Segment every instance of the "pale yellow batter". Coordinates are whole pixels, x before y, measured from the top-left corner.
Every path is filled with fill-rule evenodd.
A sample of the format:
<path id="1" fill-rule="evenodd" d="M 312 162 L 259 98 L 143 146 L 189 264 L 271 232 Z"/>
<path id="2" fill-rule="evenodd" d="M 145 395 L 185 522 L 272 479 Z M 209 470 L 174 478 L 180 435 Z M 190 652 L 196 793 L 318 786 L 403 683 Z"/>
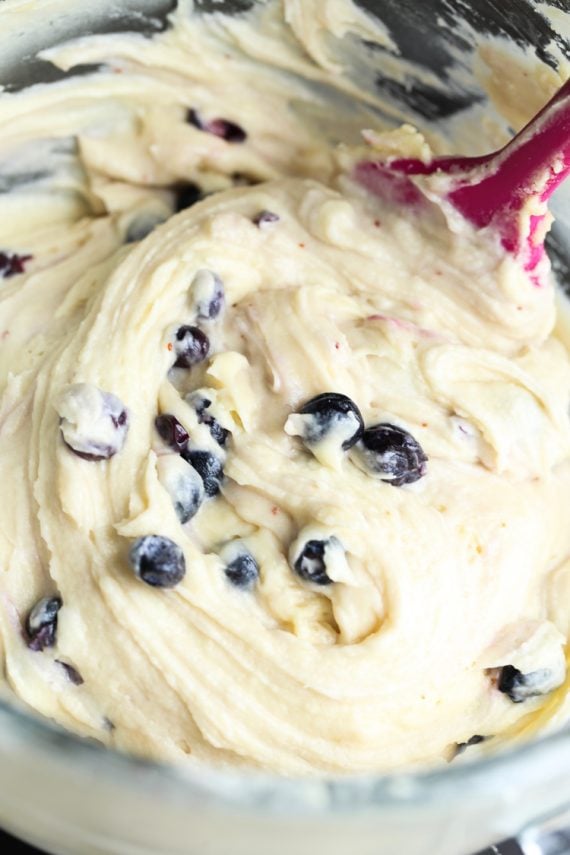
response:
<path id="1" fill-rule="evenodd" d="M 565 720 L 570 576 L 570 359 L 556 320 L 554 285 L 537 288 L 491 236 L 450 229 L 438 209 L 421 218 L 386 205 L 350 178 L 357 160 L 396 152 L 428 158 L 428 144 L 410 127 L 387 133 L 328 57 L 311 13 L 292 0 L 232 22 L 216 15 L 203 22 L 180 14 L 171 29 L 151 40 L 133 36 L 93 37 L 50 54 L 61 67 L 104 62 L 101 72 L 0 98 L 0 175 L 11 191 L 0 195 L 0 660 L 5 687 L 30 707 L 75 732 L 154 758 L 244 764 L 286 773 L 353 772 L 448 761 L 475 735 L 471 756 L 510 737 Z M 420 447 L 416 479 L 398 486 L 377 476 L 355 446 L 342 450 L 358 422 L 336 422 L 323 440 L 303 442 L 302 405 L 325 391 L 346 395 L 357 405 L 366 427 L 388 423 L 408 432 Z M 168 538 L 173 574 L 161 588 L 138 579 L 141 537 Z M 321 542 L 328 579 L 315 583 L 295 567 L 307 541 Z M 345 2 L 322 27 L 368 33 L 369 21 Z M 164 440 L 174 421 L 155 422 L 158 415 L 176 417 L 188 461 Z M 212 482 L 200 477 L 196 454 L 208 452 L 218 463 Z M 207 197 L 172 217 L 182 190 Z M 511 692 L 498 690 L 506 666 L 523 676 Z M 347 118 L 343 124 L 323 121 L 332 103 Z M 181 328 L 197 326 L 207 339 L 188 339 Z M 226 572 L 246 555 L 245 577 Z M 375 126 L 365 147 L 357 132 Z"/>

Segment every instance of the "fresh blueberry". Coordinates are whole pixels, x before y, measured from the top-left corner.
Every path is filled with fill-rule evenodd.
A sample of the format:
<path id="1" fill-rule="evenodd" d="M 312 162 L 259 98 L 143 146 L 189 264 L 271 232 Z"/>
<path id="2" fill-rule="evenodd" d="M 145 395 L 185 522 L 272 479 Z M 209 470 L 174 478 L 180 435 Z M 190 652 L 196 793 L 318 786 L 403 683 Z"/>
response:
<path id="1" fill-rule="evenodd" d="M 254 557 L 244 545 L 238 540 L 236 541 L 231 541 L 223 547 L 220 553 L 220 557 L 225 563 L 224 572 L 229 581 L 236 587 L 246 590 L 250 590 L 255 584 L 259 577 L 259 567 Z"/>
<path id="2" fill-rule="evenodd" d="M 228 439 L 231 435 L 231 431 L 221 426 L 219 422 L 214 418 L 210 416 L 210 417 L 204 420 L 210 431 L 212 438 L 223 448 L 226 446 Z"/>
<path id="3" fill-rule="evenodd" d="M 221 118 L 217 118 L 207 121 L 202 118 L 196 109 L 190 108 L 187 113 L 187 121 L 199 129 L 219 137 L 231 143 L 243 143 L 247 137 L 246 132 L 236 123 Z"/>
<path id="4" fill-rule="evenodd" d="M 508 696 L 513 703 L 520 703 L 525 701 L 529 698 L 546 694 L 556 688 L 559 682 L 553 678 L 553 671 L 548 668 L 541 668 L 525 674 L 518 669 L 511 665 L 506 665 L 500 669 L 497 685 L 498 690 Z"/>
<path id="5" fill-rule="evenodd" d="M 306 581 L 319 585 L 327 585 L 332 583 L 332 579 L 327 575 L 325 554 L 326 550 L 327 542 L 322 540 L 308 540 L 294 562 L 294 568 L 299 577 Z"/>
<path id="6" fill-rule="evenodd" d="M 58 613 L 62 606 L 62 599 L 58 596 L 41 598 L 32 609 L 28 615 L 26 622 L 27 645 L 32 651 L 41 651 L 48 647 L 54 646 L 56 639 Z"/>
<path id="7" fill-rule="evenodd" d="M 208 497 L 213 497 L 219 493 L 223 477 L 223 465 L 217 456 L 210 452 L 198 450 L 192 450 L 184 453 L 183 456 L 194 468 L 198 473 L 202 479 L 205 492 Z"/>
<path id="8" fill-rule="evenodd" d="M 15 253 L 9 253 L 0 251 L 0 276 L 3 278 L 7 278 L 25 272 L 25 264 L 34 257 L 31 255 L 22 255 Z"/>
<path id="9" fill-rule="evenodd" d="M 69 681 L 74 685 L 78 686 L 83 684 L 84 680 L 82 676 L 77 669 L 68 663 L 58 659 L 57 658 L 56 662 L 62 667 L 66 674 Z"/>
<path id="10" fill-rule="evenodd" d="M 255 215 L 252 220 L 254 224 L 261 228 L 279 221 L 280 218 L 278 214 L 268 210 L 262 210 Z"/>
<path id="11" fill-rule="evenodd" d="M 460 743 L 456 743 L 456 749 L 455 747 L 454 757 L 461 754 L 469 747 L 486 741 L 489 737 L 484 736 L 476 734 L 471 737 L 465 742 Z"/>
<path id="12" fill-rule="evenodd" d="M 203 502 L 205 493 L 202 479 L 198 472 L 184 459 L 176 454 L 168 454 L 159 456 L 157 463 L 157 469 L 159 480 L 169 494 L 179 520 L 183 525 L 196 514 Z"/>
<path id="13" fill-rule="evenodd" d="M 216 319 L 221 313 L 223 309 L 225 301 L 224 287 L 222 281 L 218 275 L 209 270 L 203 269 L 197 272 L 191 284 L 191 297 L 194 304 L 198 320 L 209 321 Z"/>
<path id="14" fill-rule="evenodd" d="M 299 577 L 305 581 L 316 585 L 323 586 L 338 582 L 346 582 L 353 578 L 347 559 L 344 546 L 336 535 L 326 533 L 317 525 L 311 524 L 302 529 L 289 547 L 289 564 Z"/>
<path id="15" fill-rule="evenodd" d="M 223 448 L 226 446 L 228 440 L 231 435 L 231 431 L 221 425 L 207 410 L 211 405 L 211 401 L 207 398 L 197 393 L 192 393 L 187 397 L 187 401 L 195 408 L 199 423 L 207 425 L 211 435 L 216 442 Z"/>
<path id="16" fill-rule="evenodd" d="M 337 393 L 323 393 L 309 400 L 298 412 L 291 415 L 286 422 L 285 429 L 288 434 L 300 436 L 307 447 L 319 457 L 319 447 L 325 442 L 333 442 L 335 447 L 345 451 L 351 448 L 363 434 L 364 425 L 361 413 L 355 403 L 347 396 Z"/>
<path id="17" fill-rule="evenodd" d="M 210 348 L 210 344 L 208 336 L 201 330 L 197 327 L 193 326 L 183 325 L 176 332 L 174 342 L 174 350 L 176 357 L 174 367 L 187 368 L 204 361 L 208 356 Z"/>
<path id="18" fill-rule="evenodd" d="M 353 453 L 353 459 L 364 472 L 377 476 L 396 487 L 415 482 L 425 475 L 427 458 L 420 445 L 410 433 L 395 425 L 386 423 L 376 425 L 365 430 Z"/>
<path id="19" fill-rule="evenodd" d="M 182 453 L 187 447 L 189 439 L 189 435 L 183 426 L 176 417 L 170 414 L 159 414 L 155 420 L 155 426 L 158 433 L 167 445 L 178 453 Z"/>
<path id="20" fill-rule="evenodd" d="M 126 440 L 128 429 L 128 413 L 123 403 L 115 395 L 103 391 L 91 384 L 81 383 L 69 386 L 60 397 L 56 405 L 60 418 L 60 429 L 65 443 L 77 456 L 90 461 L 97 461 L 108 459 L 121 450 Z"/>
<path id="21" fill-rule="evenodd" d="M 201 188 L 196 184 L 192 182 L 188 182 L 174 186 L 175 193 L 174 202 L 174 211 L 177 213 L 192 206 L 204 198 Z"/>
<path id="22" fill-rule="evenodd" d="M 129 560 L 137 577 L 150 586 L 164 588 L 171 588 L 177 585 L 185 576 L 186 568 L 184 555 L 181 548 L 171 540 L 159 535 L 146 535 L 134 541 L 129 552 Z"/>

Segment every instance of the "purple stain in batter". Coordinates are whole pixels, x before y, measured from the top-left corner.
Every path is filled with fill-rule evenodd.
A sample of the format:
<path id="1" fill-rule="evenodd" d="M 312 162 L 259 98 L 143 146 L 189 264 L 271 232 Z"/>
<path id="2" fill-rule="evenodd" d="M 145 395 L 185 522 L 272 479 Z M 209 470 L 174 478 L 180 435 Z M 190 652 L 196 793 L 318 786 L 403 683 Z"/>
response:
<path id="1" fill-rule="evenodd" d="M 3 278 L 7 278 L 25 272 L 25 264 L 33 258 L 32 254 L 24 255 L 20 255 L 16 253 L 12 253 L 0 251 L 0 276 Z"/>
<path id="2" fill-rule="evenodd" d="M 37 602 L 28 614 L 25 625 L 27 645 L 29 649 L 38 652 L 42 651 L 46 648 L 53 647 L 56 641 L 58 614 L 63 604 L 62 598 L 58 595 L 50 597 L 44 597 Z"/>
<path id="3" fill-rule="evenodd" d="M 217 456 L 207 451 L 197 450 L 193 450 L 188 452 L 183 453 L 183 457 L 191 464 L 201 477 L 204 485 L 204 491 L 208 497 L 213 497 L 219 493 L 224 474 L 223 469 L 223 464 Z"/>
<path id="4" fill-rule="evenodd" d="M 205 120 L 196 109 L 190 108 L 187 113 L 187 121 L 195 127 L 201 130 L 221 138 L 230 143 L 241 143 L 245 141 L 247 137 L 245 130 L 239 125 L 231 121 L 221 118 L 216 118 L 209 120 Z"/>
<path id="5" fill-rule="evenodd" d="M 155 420 L 155 426 L 158 433 L 168 446 L 177 452 L 181 453 L 186 450 L 189 440 L 189 436 L 186 430 L 176 417 L 170 414 L 159 414 Z"/>
<path id="6" fill-rule="evenodd" d="M 65 672 L 68 679 L 73 685 L 78 686 L 82 685 L 85 682 L 78 670 L 68 663 L 58 659 L 56 659 L 57 664 L 60 665 Z"/>
<path id="7" fill-rule="evenodd" d="M 173 367 L 184 368 L 189 368 L 204 361 L 208 356 L 210 349 L 210 342 L 208 336 L 199 328 L 195 326 L 183 325 L 176 331 L 174 341 L 174 350 L 176 357 Z"/>

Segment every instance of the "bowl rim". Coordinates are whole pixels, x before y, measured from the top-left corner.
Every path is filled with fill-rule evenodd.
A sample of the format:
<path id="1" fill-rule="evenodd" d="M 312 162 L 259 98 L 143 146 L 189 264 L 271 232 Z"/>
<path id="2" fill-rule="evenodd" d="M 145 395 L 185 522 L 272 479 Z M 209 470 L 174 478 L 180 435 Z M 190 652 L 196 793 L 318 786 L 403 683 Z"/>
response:
<path id="1" fill-rule="evenodd" d="M 446 800 L 450 806 L 464 801 L 483 788 L 489 798 L 503 797 L 515 780 L 532 787 L 532 772 L 537 772 L 541 765 L 547 780 L 553 775 L 553 758 L 558 766 L 567 770 L 570 759 L 570 726 L 528 741 L 507 745 L 503 749 L 452 765 L 407 769 L 385 773 L 354 773 L 343 776 L 320 773 L 314 776 L 285 776 L 249 768 L 221 767 L 195 760 L 176 764 L 145 758 L 76 734 L 26 708 L 16 706 L 4 697 L 0 699 L 0 759 L 4 754 L 13 760 L 19 749 L 43 755 L 42 759 L 64 766 L 64 772 L 96 774 L 116 782 L 121 777 L 136 788 L 156 792 L 158 786 L 163 796 L 179 801 L 196 802 L 233 811 L 306 817 L 334 813 L 352 814 L 409 809 L 418 810 Z"/>

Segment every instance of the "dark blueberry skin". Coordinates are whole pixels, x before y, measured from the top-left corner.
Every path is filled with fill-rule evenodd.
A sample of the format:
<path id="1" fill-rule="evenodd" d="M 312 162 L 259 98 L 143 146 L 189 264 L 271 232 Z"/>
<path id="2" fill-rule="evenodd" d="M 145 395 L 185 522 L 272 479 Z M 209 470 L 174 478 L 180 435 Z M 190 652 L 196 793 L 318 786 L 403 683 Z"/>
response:
<path id="1" fill-rule="evenodd" d="M 298 412 L 303 415 L 311 415 L 313 419 L 306 429 L 305 440 L 308 444 L 315 444 L 322 440 L 335 425 L 351 416 L 355 422 L 354 433 L 342 443 L 342 450 L 348 450 L 360 439 L 364 430 L 364 424 L 361 413 L 356 405 L 349 397 L 339 393 L 328 392 L 318 395 L 307 402 Z"/>
<path id="2" fill-rule="evenodd" d="M 129 560 L 137 577 L 150 586 L 162 588 L 173 588 L 184 578 L 186 570 L 184 554 L 179 546 L 168 538 L 158 535 L 146 535 L 134 541 L 129 552 Z"/>
<path id="3" fill-rule="evenodd" d="M 525 674 L 518 669 L 511 665 L 507 665 L 500 669 L 497 685 L 498 690 L 508 696 L 513 703 L 521 703 L 532 697 L 543 695 L 552 690 L 552 685 L 550 681 L 551 673 L 550 669 L 538 669 L 529 673 Z"/>
<path id="4" fill-rule="evenodd" d="M 183 454 L 183 456 L 194 468 L 203 480 L 205 493 L 209 497 L 213 497 L 219 493 L 223 477 L 223 466 L 221 461 L 213 453 L 206 451 L 190 451 Z"/>
<path id="5" fill-rule="evenodd" d="M 174 187 L 175 192 L 174 205 L 174 211 L 177 213 L 192 206 L 204 198 L 201 188 L 196 184 L 192 182 L 178 185 Z"/>
<path id="6" fill-rule="evenodd" d="M 488 737 L 476 734 L 469 738 L 466 742 L 460 743 L 456 743 L 456 747 L 454 756 L 457 756 L 461 754 L 469 747 L 483 742 L 490 737 Z"/>
<path id="7" fill-rule="evenodd" d="M 7 278 L 25 272 L 25 264 L 34 257 L 31 255 L 20 255 L 16 253 L 9 253 L 0 251 L 0 276 L 3 278 Z"/>
<path id="8" fill-rule="evenodd" d="M 219 317 L 225 305 L 225 293 L 223 283 L 219 276 L 211 271 L 203 270 L 197 273 L 192 284 L 195 291 L 196 308 L 198 320 L 205 321 L 212 321 Z"/>
<path id="9" fill-rule="evenodd" d="M 365 430 L 355 450 L 366 469 L 394 486 L 400 486 L 415 482 L 425 475 L 426 469 L 427 457 L 419 444 L 411 434 L 400 427 L 386 423 L 373 426 Z"/>
<path id="10" fill-rule="evenodd" d="M 333 583 L 326 571 L 325 552 L 327 541 L 317 540 L 308 540 L 302 551 L 295 561 L 294 568 L 299 577 L 308 582 L 318 585 L 328 585 Z"/>
<path id="11" fill-rule="evenodd" d="M 192 108 L 187 111 L 187 121 L 199 129 L 219 137 L 230 143 L 241 143 L 245 141 L 247 137 L 246 132 L 236 123 L 220 118 L 216 118 L 208 121 L 204 120 L 196 110 Z"/>
<path id="12" fill-rule="evenodd" d="M 27 646 L 34 651 L 42 651 L 46 648 L 54 646 L 56 640 L 58 613 L 62 606 L 62 598 L 57 596 L 43 598 L 37 602 L 28 615 L 26 623 Z"/>
<path id="13" fill-rule="evenodd" d="M 200 398 L 193 401 L 193 404 L 198 417 L 199 422 L 208 426 L 211 435 L 218 444 L 223 448 L 226 446 L 228 440 L 231 435 L 231 431 L 221 426 L 217 420 L 210 414 L 206 412 L 211 404 L 210 400 L 206 398 Z"/>
<path id="14" fill-rule="evenodd" d="M 253 218 L 253 223 L 259 227 L 274 223 L 279 221 L 280 219 L 279 215 L 271 211 L 267 210 L 263 210 L 256 214 Z"/>
<path id="15" fill-rule="evenodd" d="M 255 584 L 259 577 L 259 567 L 253 556 L 248 552 L 244 551 L 228 564 L 224 570 L 226 576 L 233 585 L 244 590 L 250 590 Z"/>
<path id="16" fill-rule="evenodd" d="M 211 435 L 216 442 L 223 448 L 226 446 L 228 439 L 231 435 L 231 432 L 227 429 L 221 426 L 215 418 L 210 417 L 204 421 L 208 426 Z"/>
<path id="17" fill-rule="evenodd" d="M 172 414 L 161 414 L 155 418 L 155 426 L 158 433 L 168 446 L 179 453 L 181 453 L 186 450 L 190 436 L 180 422 Z"/>
<path id="18" fill-rule="evenodd" d="M 208 356 L 210 348 L 210 344 L 208 336 L 201 330 L 197 327 L 193 326 L 183 325 L 176 331 L 174 343 L 174 349 L 176 356 L 174 367 L 183 368 L 189 368 L 204 361 Z"/>
<path id="19" fill-rule="evenodd" d="M 74 685 L 78 686 L 83 684 L 84 680 L 80 673 L 71 665 L 61 660 L 55 660 L 63 669 L 67 676 L 69 681 Z"/>

